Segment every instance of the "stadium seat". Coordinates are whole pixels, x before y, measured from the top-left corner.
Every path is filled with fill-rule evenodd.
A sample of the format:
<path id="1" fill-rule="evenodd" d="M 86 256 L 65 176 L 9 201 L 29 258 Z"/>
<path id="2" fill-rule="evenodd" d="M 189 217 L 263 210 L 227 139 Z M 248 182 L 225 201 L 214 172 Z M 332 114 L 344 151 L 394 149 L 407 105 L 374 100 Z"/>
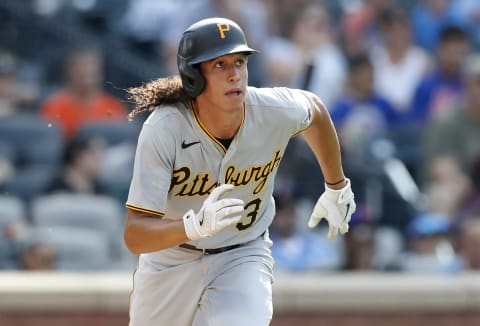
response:
<path id="1" fill-rule="evenodd" d="M 63 146 L 63 140 L 61 136 L 60 131 L 57 127 L 50 125 L 34 116 L 17 116 L 9 118 L 0 119 L 0 142 L 6 143 L 14 147 L 16 155 L 15 165 L 21 167 L 39 166 L 53 170 L 60 166 Z"/>
<path id="2" fill-rule="evenodd" d="M 39 196 L 33 201 L 31 206 L 32 218 L 32 225 L 39 227 L 68 227 L 94 230 L 101 233 L 108 242 L 110 255 L 114 258 L 118 257 L 119 253 L 119 243 L 121 242 L 124 217 L 125 215 L 121 208 L 122 207 L 118 201 L 108 196 L 101 196 L 82 194 L 76 194 L 61 193 Z"/>
<path id="3" fill-rule="evenodd" d="M 5 159 L 11 163 L 14 164 L 17 160 L 17 152 L 16 147 L 4 140 L 0 140 L 0 159 Z"/>
<path id="4" fill-rule="evenodd" d="M 20 198 L 12 196 L 0 195 L 0 269 L 11 268 L 15 268 L 16 264 L 15 259 L 16 249 L 14 245 L 15 239 L 12 238 L 12 235 L 8 235 L 9 231 L 8 230 L 10 226 L 17 225 L 21 227 L 27 224 L 26 216 L 27 212 L 26 205 Z"/>
<path id="5" fill-rule="evenodd" d="M 106 141 L 109 146 L 113 146 L 125 142 L 136 142 L 136 138 L 139 132 L 139 127 L 137 124 L 125 122 L 94 122 L 85 124 L 80 127 L 77 132 L 76 137 L 86 137 L 95 136 L 102 137 Z"/>
<path id="6" fill-rule="evenodd" d="M 27 244 L 42 243 L 49 245 L 53 248 L 56 254 L 55 269 L 60 270 L 72 271 L 87 270 L 103 270 L 108 269 L 111 261 L 109 254 L 109 245 L 108 240 L 101 231 L 91 229 L 65 226 L 41 227 L 32 227 L 29 231 Z"/>
<path id="7" fill-rule="evenodd" d="M 4 191 L 8 194 L 16 196 L 27 202 L 29 202 L 38 196 L 42 195 L 46 189 L 53 176 L 54 171 L 49 168 L 38 166 L 35 167 L 19 168 L 16 171 L 14 176 L 6 181 L 4 187 Z"/>
<path id="8" fill-rule="evenodd" d="M 19 197 L 6 195 L 0 195 L 0 229 L 2 229 L 2 226 L 8 223 L 18 221 L 22 222 L 26 220 L 27 211 L 25 202 L 20 199 Z"/>

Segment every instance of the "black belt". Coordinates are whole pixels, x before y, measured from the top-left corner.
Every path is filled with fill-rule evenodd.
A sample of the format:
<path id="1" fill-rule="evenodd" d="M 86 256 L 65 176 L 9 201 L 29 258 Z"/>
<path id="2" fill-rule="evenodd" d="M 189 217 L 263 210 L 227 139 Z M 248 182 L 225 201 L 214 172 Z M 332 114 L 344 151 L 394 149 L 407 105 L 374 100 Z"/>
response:
<path id="1" fill-rule="evenodd" d="M 186 244 L 188 243 L 184 243 L 179 245 L 180 248 L 198 251 L 201 252 L 206 255 L 213 254 L 217 254 L 221 253 L 238 248 L 244 245 L 244 243 L 219 248 L 211 249 L 206 249 L 198 248 L 192 245 Z M 265 239 L 267 232 L 268 231 L 264 231 L 259 237 Z"/>
<path id="2" fill-rule="evenodd" d="M 185 244 L 180 244 L 179 247 L 181 248 L 198 251 L 201 252 L 206 255 L 213 254 L 218 254 L 241 247 L 244 244 L 238 244 L 219 248 L 211 249 L 203 249 L 195 247 L 195 246 L 184 243 Z"/>

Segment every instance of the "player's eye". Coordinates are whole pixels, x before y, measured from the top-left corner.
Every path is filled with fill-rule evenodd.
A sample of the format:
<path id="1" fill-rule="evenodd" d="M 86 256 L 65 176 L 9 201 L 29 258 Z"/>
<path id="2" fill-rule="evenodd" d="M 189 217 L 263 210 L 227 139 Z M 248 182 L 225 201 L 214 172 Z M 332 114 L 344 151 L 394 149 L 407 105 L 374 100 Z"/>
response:
<path id="1" fill-rule="evenodd" d="M 214 66 L 217 68 L 221 68 L 225 66 L 223 65 L 225 65 L 223 61 L 217 61 Z"/>
<path id="2" fill-rule="evenodd" d="M 247 62 L 248 61 L 244 58 L 242 58 L 235 61 L 236 66 L 242 66 L 246 64 Z"/>

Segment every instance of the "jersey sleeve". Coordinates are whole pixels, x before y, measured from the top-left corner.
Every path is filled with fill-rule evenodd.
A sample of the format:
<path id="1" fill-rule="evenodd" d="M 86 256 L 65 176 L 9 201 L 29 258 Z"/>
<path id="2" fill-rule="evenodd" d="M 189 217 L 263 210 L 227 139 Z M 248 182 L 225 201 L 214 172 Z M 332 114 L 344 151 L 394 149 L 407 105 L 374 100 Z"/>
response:
<path id="1" fill-rule="evenodd" d="M 167 198 L 168 191 L 170 186 L 173 167 L 174 150 L 171 144 L 175 143 L 171 135 L 167 132 L 165 128 L 154 128 L 146 123 L 142 129 L 139 136 L 136 152 L 132 178 L 127 201 L 126 206 L 131 209 L 163 217 Z"/>
<path id="2" fill-rule="evenodd" d="M 315 106 L 312 100 L 308 97 L 307 93 L 303 91 L 298 89 L 282 88 L 274 88 L 273 90 L 282 101 L 291 109 L 287 111 L 289 118 L 293 119 L 294 124 L 294 128 L 292 131 L 292 137 L 307 128 L 311 123 L 313 119 L 313 112 Z"/>

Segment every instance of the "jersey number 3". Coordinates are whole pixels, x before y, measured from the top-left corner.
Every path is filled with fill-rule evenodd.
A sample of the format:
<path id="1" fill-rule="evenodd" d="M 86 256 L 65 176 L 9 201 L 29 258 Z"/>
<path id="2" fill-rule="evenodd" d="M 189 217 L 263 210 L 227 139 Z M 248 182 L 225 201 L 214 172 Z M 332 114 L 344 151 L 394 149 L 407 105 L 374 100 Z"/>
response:
<path id="1" fill-rule="evenodd" d="M 247 211 L 249 207 L 253 206 L 253 208 L 246 216 L 248 219 L 248 221 L 242 222 L 240 222 L 236 224 L 236 228 L 240 231 L 242 231 L 250 227 L 255 221 L 257 217 L 258 211 L 260 207 L 261 200 L 260 198 L 256 198 L 245 205 L 245 211 Z"/>

